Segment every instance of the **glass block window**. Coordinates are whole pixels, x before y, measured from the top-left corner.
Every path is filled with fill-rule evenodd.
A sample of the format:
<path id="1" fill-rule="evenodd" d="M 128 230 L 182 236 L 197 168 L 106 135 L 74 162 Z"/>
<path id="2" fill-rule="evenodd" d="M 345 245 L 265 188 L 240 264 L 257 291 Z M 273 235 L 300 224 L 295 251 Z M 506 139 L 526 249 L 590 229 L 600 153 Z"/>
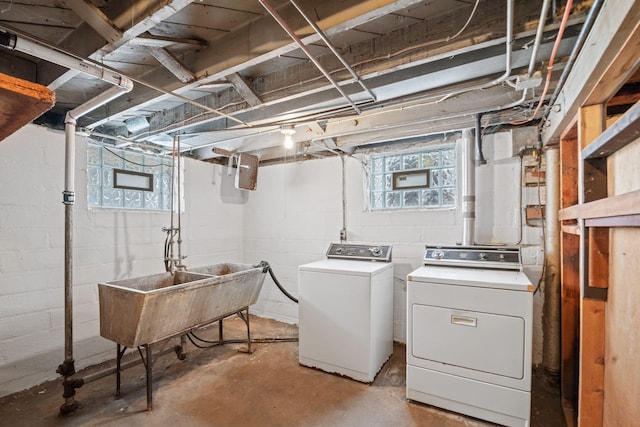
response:
<path id="1" fill-rule="evenodd" d="M 456 207 L 457 167 L 455 145 L 449 145 L 413 152 L 376 155 L 371 156 L 370 187 L 370 205 L 372 210 Z M 427 183 L 421 188 L 394 188 L 394 176 L 411 171 L 415 173 L 424 173 L 428 175 Z"/>
<path id="2" fill-rule="evenodd" d="M 169 211 L 171 204 L 171 187 L 172 169 L 170 159 L 163 158 L 152 154 L 135 153 L 114 148 L 106 148 L 99 145 L 89 144 L 87 148 L 87 199 L 89 207 L 98 207 L 149 210 Z M 137 190 L 118 188 L 114 187 L 114 170 L 123 170 L 152 175 L 152 191 Z"/>

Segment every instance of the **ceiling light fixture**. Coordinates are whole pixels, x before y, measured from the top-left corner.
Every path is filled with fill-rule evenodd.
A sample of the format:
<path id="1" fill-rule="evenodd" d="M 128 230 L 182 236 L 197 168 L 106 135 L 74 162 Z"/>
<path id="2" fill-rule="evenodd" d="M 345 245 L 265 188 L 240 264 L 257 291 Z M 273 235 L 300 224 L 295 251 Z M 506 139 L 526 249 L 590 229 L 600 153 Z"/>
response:
<path id="1" fill-rule="evenodd" d="M 293 125 L 289 124 L 284 124 L 280 126 L 280 131 L 284 136 L 283 142 L 284 146 L 285 149 L 289 149 L 293 148 L 294 145 L 292 135 L 296 132 Z"/>

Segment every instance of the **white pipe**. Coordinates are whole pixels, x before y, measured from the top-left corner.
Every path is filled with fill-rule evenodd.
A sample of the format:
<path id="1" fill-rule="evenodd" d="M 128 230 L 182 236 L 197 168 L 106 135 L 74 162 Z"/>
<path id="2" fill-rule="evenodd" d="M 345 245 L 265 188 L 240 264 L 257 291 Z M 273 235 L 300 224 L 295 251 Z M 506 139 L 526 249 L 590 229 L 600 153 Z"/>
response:
<path id="1" fill-rule="evenodd" d="M 532 52 L 528 69 L 527 73 L 527 77 L 529 77 L 533 74 L 533 70 L 535 66 L 536 59 L 540 44 L 541 44 L 545 23 L 546 17 L 550 6 L 551 0 L 544 0 L 541 10 L 535 39 L 534 44 L 532 48 Z"/>
<path id="2" fill-rule="evenodd" d="M 64 376 L 64 393 L 65 403 L 59 408 L 62 414 L 75 411 L 79 404 L 74 400 L 75 389 L 81 385 L 80 381 L 75 378 L 75 369 L 73 355 L 73 206 L 75 202 L 75 145 L 76 119 L 134 88 L 132 82 L 125 77 L 119 76 L 117 86 L 112 87 L 101 94 L 67 113 L 65 121 L 65 188 L 63 192 L 63 202 L 65 206 L 64 292 L 65 310 L 65 360 L 58 368 L 58 372 Z"/>
<path id="3" fill-rule="evenodd" d="M 560 284 L 560 223 L 558 217 L 560 202 L 560 185 L 559 152 L 558 147 L 550 147 L 545 151 L 546 165 L 546 203 L 545 234 L 545 274 L 543 332 L 544 336 L 543 355 L 543 361 L 544 371 L 551 383 L 557 382 L 560 372 L 560 362 L 561 358 L 560 349 L 561 334 L 560 329 L 560 309 L 561 305 Z"/>
<path id="4" fill-rule="evenodd" d="M 108 71 L 103 68 L 87 62 L 67 54 L 15 34 L 10 34 L 10 39 L 7 47 L 67 68 L 84 73 L 117 86 L 121 86 L 123 78 L 120 74 Z"/>
<path id="5" fill-rule="evenodd" d="M 463 223 L 462 236 L 462 244 L 466 246 L 474 245 L 475 213 L 475 177 L 474 140 L 472 137 L 470 129 L 465 129 L 462 133 L 461 151 L 462 167 L 461 187 L 462 201 L 462 219 Z"/>

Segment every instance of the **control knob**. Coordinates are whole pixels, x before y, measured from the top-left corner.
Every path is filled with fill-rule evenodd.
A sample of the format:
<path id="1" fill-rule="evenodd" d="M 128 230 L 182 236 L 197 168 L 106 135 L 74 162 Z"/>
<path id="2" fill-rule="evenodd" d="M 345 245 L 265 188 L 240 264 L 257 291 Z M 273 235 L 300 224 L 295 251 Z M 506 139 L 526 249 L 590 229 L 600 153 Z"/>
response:
<path id="1" fill-rule="evenodd" d="M 483 252 L 482 252 L 480 253 L 479 254 L 479 260 L 486 261 L 488 258 L 487 254 Z"/>
<path id="2" fill-rule="evenodd" d="M 376 256 L 380 256 L 382 253 L 382 251 L 380 247 L 376 246 L 377 247 L 370 247 L 369 250 L 372 255 L 378 257 Z"/>
<path id="3" fill-rule="evenodd" d="M 438 260 L 444 258 L 444 252 L 440 250 L 434 250 L 432 253 L 432 258 Z"/>

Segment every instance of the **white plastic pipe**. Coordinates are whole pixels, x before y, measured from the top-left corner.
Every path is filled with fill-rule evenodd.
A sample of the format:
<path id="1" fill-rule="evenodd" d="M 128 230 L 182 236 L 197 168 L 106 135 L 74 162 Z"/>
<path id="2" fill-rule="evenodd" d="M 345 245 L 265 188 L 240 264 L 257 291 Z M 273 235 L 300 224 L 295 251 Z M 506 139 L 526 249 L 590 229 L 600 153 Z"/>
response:
<path id="1" fill-rule="evenodd" d="M 462 147 L 461 154 L 462 166 L 461 164 L 462 173 L 461 182 L 462 186 L 461 190 L 462 198 L 462 219 L 463 223 L 462 236 L 462 244 L 466 246 L 474 245 L 475 217 L 475 154 L 474 139 L 469 128 L 462 131 Z"/>

